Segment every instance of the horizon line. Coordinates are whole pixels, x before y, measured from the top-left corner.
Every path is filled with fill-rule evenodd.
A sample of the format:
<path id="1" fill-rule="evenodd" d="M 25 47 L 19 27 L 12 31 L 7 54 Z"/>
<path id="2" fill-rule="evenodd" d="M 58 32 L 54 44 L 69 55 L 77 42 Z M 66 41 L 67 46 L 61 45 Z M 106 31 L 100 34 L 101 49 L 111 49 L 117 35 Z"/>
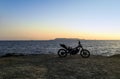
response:
<path id="1" fill-rule="evenodd" d="M 0 39 L 0 41 L 44 41 L 57 40 L 65 39 L 66 40 L 99 40 L 97 41 L 102 40 L 105 41 L 103 40 L 107 41 L 105 40 L 109 41 L 120 41 L 120 39 L 86 39 L 74 38 L 56 38 L 52 39 Z"/>

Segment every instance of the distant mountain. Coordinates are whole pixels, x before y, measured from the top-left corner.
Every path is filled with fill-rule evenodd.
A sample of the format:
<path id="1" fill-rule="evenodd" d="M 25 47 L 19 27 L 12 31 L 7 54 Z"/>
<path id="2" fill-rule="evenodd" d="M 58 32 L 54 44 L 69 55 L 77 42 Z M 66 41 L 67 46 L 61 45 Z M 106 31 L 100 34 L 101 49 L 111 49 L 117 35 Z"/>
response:
<path id="1" fill-rule="evenodd" d="M 84 39 L 72 38 L 57 38 L 53 40 L 60 41 L 69 41 L 67 40 L 71 41 L 69 40 L 73 41 L 80 40 L 84 40 Z"/>

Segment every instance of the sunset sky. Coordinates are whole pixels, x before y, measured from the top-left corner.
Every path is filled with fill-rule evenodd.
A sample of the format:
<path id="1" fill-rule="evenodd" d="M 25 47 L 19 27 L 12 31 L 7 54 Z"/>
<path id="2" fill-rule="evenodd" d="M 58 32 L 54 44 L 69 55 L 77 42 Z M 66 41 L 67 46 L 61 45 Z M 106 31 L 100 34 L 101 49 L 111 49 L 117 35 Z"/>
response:
<path id="1" fill-rule="evenodd" d="M 82 39 L 99 40 L 120 40 L 120 0 L 0 0 L 0 40 L 45 40 L 57 38 L 78 38 Z"/>

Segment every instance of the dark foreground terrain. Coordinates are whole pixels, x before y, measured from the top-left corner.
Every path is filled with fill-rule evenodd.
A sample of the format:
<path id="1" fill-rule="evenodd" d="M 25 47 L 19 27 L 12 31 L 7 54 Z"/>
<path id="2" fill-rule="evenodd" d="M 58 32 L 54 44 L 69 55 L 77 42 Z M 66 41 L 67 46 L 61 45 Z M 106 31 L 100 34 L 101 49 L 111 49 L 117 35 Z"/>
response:
<path id="1" fill-rule="evenodd" d="M 1 57 L 0 60 L 0 79 L 120 79 L 120 55 L 118 55 L 110 57 L 94 56 L 89 57 L 91 58 L 82 58 L 82 57 L 78 55 L 74 56 L 69 56 L 65 58 L 60 58 L 56 55 L 29 55 L 31 56 L 27 56 L 7 57 Z"/>

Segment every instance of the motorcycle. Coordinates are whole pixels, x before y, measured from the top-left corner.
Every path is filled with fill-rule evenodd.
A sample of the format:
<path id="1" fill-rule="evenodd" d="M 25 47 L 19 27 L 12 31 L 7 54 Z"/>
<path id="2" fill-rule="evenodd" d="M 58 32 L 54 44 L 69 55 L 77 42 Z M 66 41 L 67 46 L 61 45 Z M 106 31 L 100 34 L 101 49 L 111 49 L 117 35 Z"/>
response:
<path id="1" fill-rule="evenodd" d="M 79 40 L 78 45 L 78 46 L 74 48 L 66 46 L 65 44 L 60 44 L 61 48 L 62 46 L 63 48 L 58 50 L 58 56 L 61 57 L 66 57 L 69 53 L 71 55 L 75 55 L 79 53 L 80 51 L 80 55 L 84 58 L 88 58 L 90 56 L 90 52 L 86 49 L 84 49 Z"/>

